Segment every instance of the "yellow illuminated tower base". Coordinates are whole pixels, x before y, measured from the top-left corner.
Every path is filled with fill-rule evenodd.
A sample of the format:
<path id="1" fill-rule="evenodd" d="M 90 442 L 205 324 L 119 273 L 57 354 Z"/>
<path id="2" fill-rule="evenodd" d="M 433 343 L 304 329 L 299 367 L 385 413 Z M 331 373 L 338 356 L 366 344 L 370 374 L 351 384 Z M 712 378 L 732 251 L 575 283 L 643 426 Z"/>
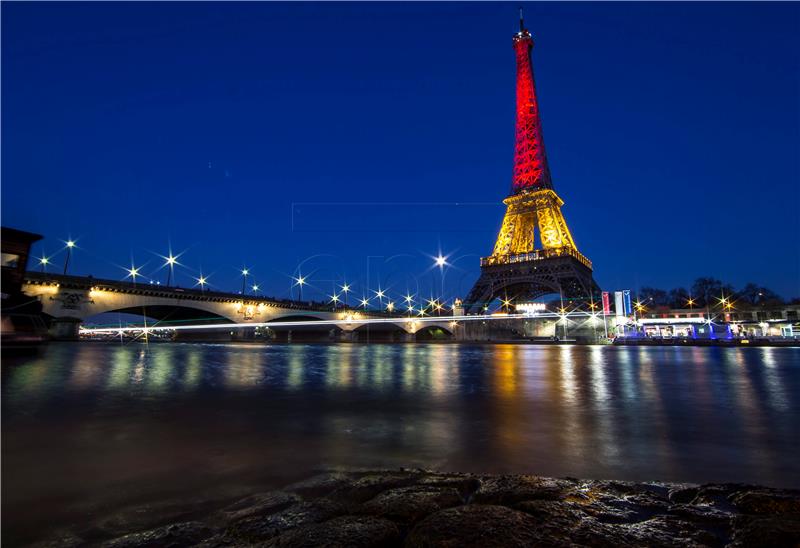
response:
<path id="1" fill-rule="evenodd" d="M 551 293 L 562 295 L 567 298 L 589 298 L 600 291 L 592 277 L 592 262 L 578 251 L 561 210 L 563 202 L 553 189 L 524 191 L 504 199 L 507 210 L 491 256 L 481 258 L 481 275 L 465 301 L 465 310 L 469 313 L 477 313 L 496 298 L 513 301 L 532 299 Z"/>

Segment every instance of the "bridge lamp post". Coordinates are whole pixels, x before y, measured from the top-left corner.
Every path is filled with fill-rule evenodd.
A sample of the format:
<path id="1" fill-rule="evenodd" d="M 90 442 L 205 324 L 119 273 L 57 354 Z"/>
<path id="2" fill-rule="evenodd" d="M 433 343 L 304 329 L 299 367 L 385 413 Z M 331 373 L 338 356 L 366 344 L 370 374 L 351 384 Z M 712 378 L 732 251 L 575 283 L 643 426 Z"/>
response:
<path id="1" fill-rule="evenodd" d="M 242 295 L 246 295 L 246 286 L 247 278 L 249 274 L 249 269 L 245 268 L 241 271 L 242 277 L 243 275 L 242 291 Z"/>
<path id="2" fill-rule="evenodd" d="M 197 285 L 200 285 L 201 289 L 201 293 L 204 292 L 204 287 L 207 283 L 207 278 L 202 275 L 198 278 L 197 279 Z"/>
<path id="3" fill-rule="evenodd" d="M 350 284 L 349 286 L 346 282 L 344 285 L 340 286 L 341 290 L 344 294 L 344 303 L 346 309 L 348 306 L 348 294 L 351 289 Z"/>
<path id="4" fill-rule="evenodd" d="M 364 309 L 365 311 L 368 307 L 369 303 L 369 299 L 365 298 L 362 298 L 360 302 L 360 304 Z"/>
<path id="5" fill-rule="evenodd" d="M 389 301 L 387 305 L 387 311 L 389 312 L 393 312 L 395 307 L 394 302 L 390 301 Z"/>
<path id="6" fill-rule="evenodd" d="M 75 246 L 75 242 L 73 240 L 69 239 L 66 243 L 67 254 L 65 258 L 63 272 L 66 276 L 72 250 Z"/>
<path id="7" fill-rule="evenodd" d="M 168 266 L 168 276 L 166 286 L 169 287 L 173 277 L 174 267 L 177 262 L 177 258 L 170 253 L 166 260 L 165 266 Z"/>
<path id="8" fill-rule="evenodd" d="M 447 258 L 440 253 L 435 259 L 435 266 L 439 267 L 440 275 L 440 283 L 441 285 L 440 290 L 440 294 L 443 295 L 444 293 L 444 268 L 448 265 Z"/>
<path id="9" fill-rule="evenodd" d="M 380 288 L 378 289 L 380 290 L 375 291 L 375 293 L 378 298 L 380 303 L 380 307 L 383 308 L 383 298 L 385 295 L 384 291 Z"/>
<path id="10" fill-rule="evenodd" d="M 139 276 L 139 270 L 141 269 L 134 267 L 136 266 L 133 266 L 127 271 L 128 273 L 126 277 L 131 277 L 134 285 L 135 287 L 136 281 L 136 277 Z"/>
<path id="11" fill-rule="evenodd" d="M 297 285 L 299 289 L 299 300 L 301 301 L 303 300 L 302 293 L 303 286 L 307 283 L 306 278 L 301 275 L 300 274 L 297 278 L 293 278 L 295 281 L 295 285 Z"/>
<path id="12" fill-rule="evenodd" d="M 258 294 L 257 293 L 259 290 L 259 286 L 256 284 L 255 283 L 252 287 L 252 290 L 254 294 Z"/>
<path id="13" fill-rule="evenodd" d="M 46 272 L 46 266 L 51 263 L 50 262 L 48 257 L 43 256 L 39 259 L 39 263 L 41 267 L 41 272 Z"/>
<path id="14" fill-rule="evenodd" d="M 333 303 L 334 311 L 340 301 L 340 300 L 337 294 L 333 294 L 330 298 L 330 302 Z"/>

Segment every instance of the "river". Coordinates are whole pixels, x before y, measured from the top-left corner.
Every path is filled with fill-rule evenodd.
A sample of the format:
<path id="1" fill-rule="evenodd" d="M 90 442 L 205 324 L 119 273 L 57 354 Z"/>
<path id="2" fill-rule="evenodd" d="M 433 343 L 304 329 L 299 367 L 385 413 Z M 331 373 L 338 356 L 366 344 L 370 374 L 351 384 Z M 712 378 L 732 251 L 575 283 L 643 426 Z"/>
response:
<path id="1" fill-rule="evenodd" d="M 420 344 L 372 345 L 138 344 L 52 343 L 39 356 L 2 362 L 2 486 L 4 529 L 11 534 L 64 523 L 101 508 L 186 496 L 234 494 L 277 486 L 307 476 L 322 468 L 419 467 L 456 471 L 687 482 L 744 482 L 800 488 L 800 348 L 725 348 Z"/>

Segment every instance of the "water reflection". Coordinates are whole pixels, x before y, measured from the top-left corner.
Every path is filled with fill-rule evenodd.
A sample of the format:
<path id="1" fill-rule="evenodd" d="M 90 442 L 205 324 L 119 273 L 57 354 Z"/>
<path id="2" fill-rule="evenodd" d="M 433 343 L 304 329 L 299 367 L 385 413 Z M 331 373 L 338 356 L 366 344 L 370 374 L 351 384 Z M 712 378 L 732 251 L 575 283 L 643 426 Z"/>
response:
<path id="1" fill-rule="evenodd" d="M 16 468 L 2 489 L 10 504 L 72 496 L 77 500 L 124 490 L 121 486 L 160 490 L 179 484 L 208 481 L 208 474 L 246 483 L 267 472 L 279 477 L 309 472 L 319 466 L 421 466 L 480 472 L 526 472 L 546 475 L 670 481 L 734 481 L 800 487 L 800 468 L 795 459 L 800 442 L 800 349 L 647 348 L 495 345 L 221 345 L 153 344 L 52 344 L 42 356 L 13 364 L 4 363 L 2 385 L 3 457 Z"/>

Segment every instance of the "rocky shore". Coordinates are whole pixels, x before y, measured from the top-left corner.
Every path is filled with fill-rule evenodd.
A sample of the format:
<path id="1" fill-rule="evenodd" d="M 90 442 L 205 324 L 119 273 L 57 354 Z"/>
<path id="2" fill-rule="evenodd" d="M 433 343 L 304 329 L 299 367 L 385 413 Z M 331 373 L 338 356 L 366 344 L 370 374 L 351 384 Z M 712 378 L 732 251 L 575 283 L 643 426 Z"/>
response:
<path id="1" fill-rule="evenodd" d="M 734 484 L 699 485 L 558 479 L 524 475 L 489 476 L 441 473 L 418 470 L 389 471 L 324 473 L 274 491 L 253 494 L 239 500 L 181 504 L 165 503 L 128 509 L 62 532 L 37 546 L 100 546 L 118 548 L 146 546 L 244 546 L 307 547 L 316 546 L 490 547 L 513 546 L 783 546 L 800 546 L 800 492 Z"/>

